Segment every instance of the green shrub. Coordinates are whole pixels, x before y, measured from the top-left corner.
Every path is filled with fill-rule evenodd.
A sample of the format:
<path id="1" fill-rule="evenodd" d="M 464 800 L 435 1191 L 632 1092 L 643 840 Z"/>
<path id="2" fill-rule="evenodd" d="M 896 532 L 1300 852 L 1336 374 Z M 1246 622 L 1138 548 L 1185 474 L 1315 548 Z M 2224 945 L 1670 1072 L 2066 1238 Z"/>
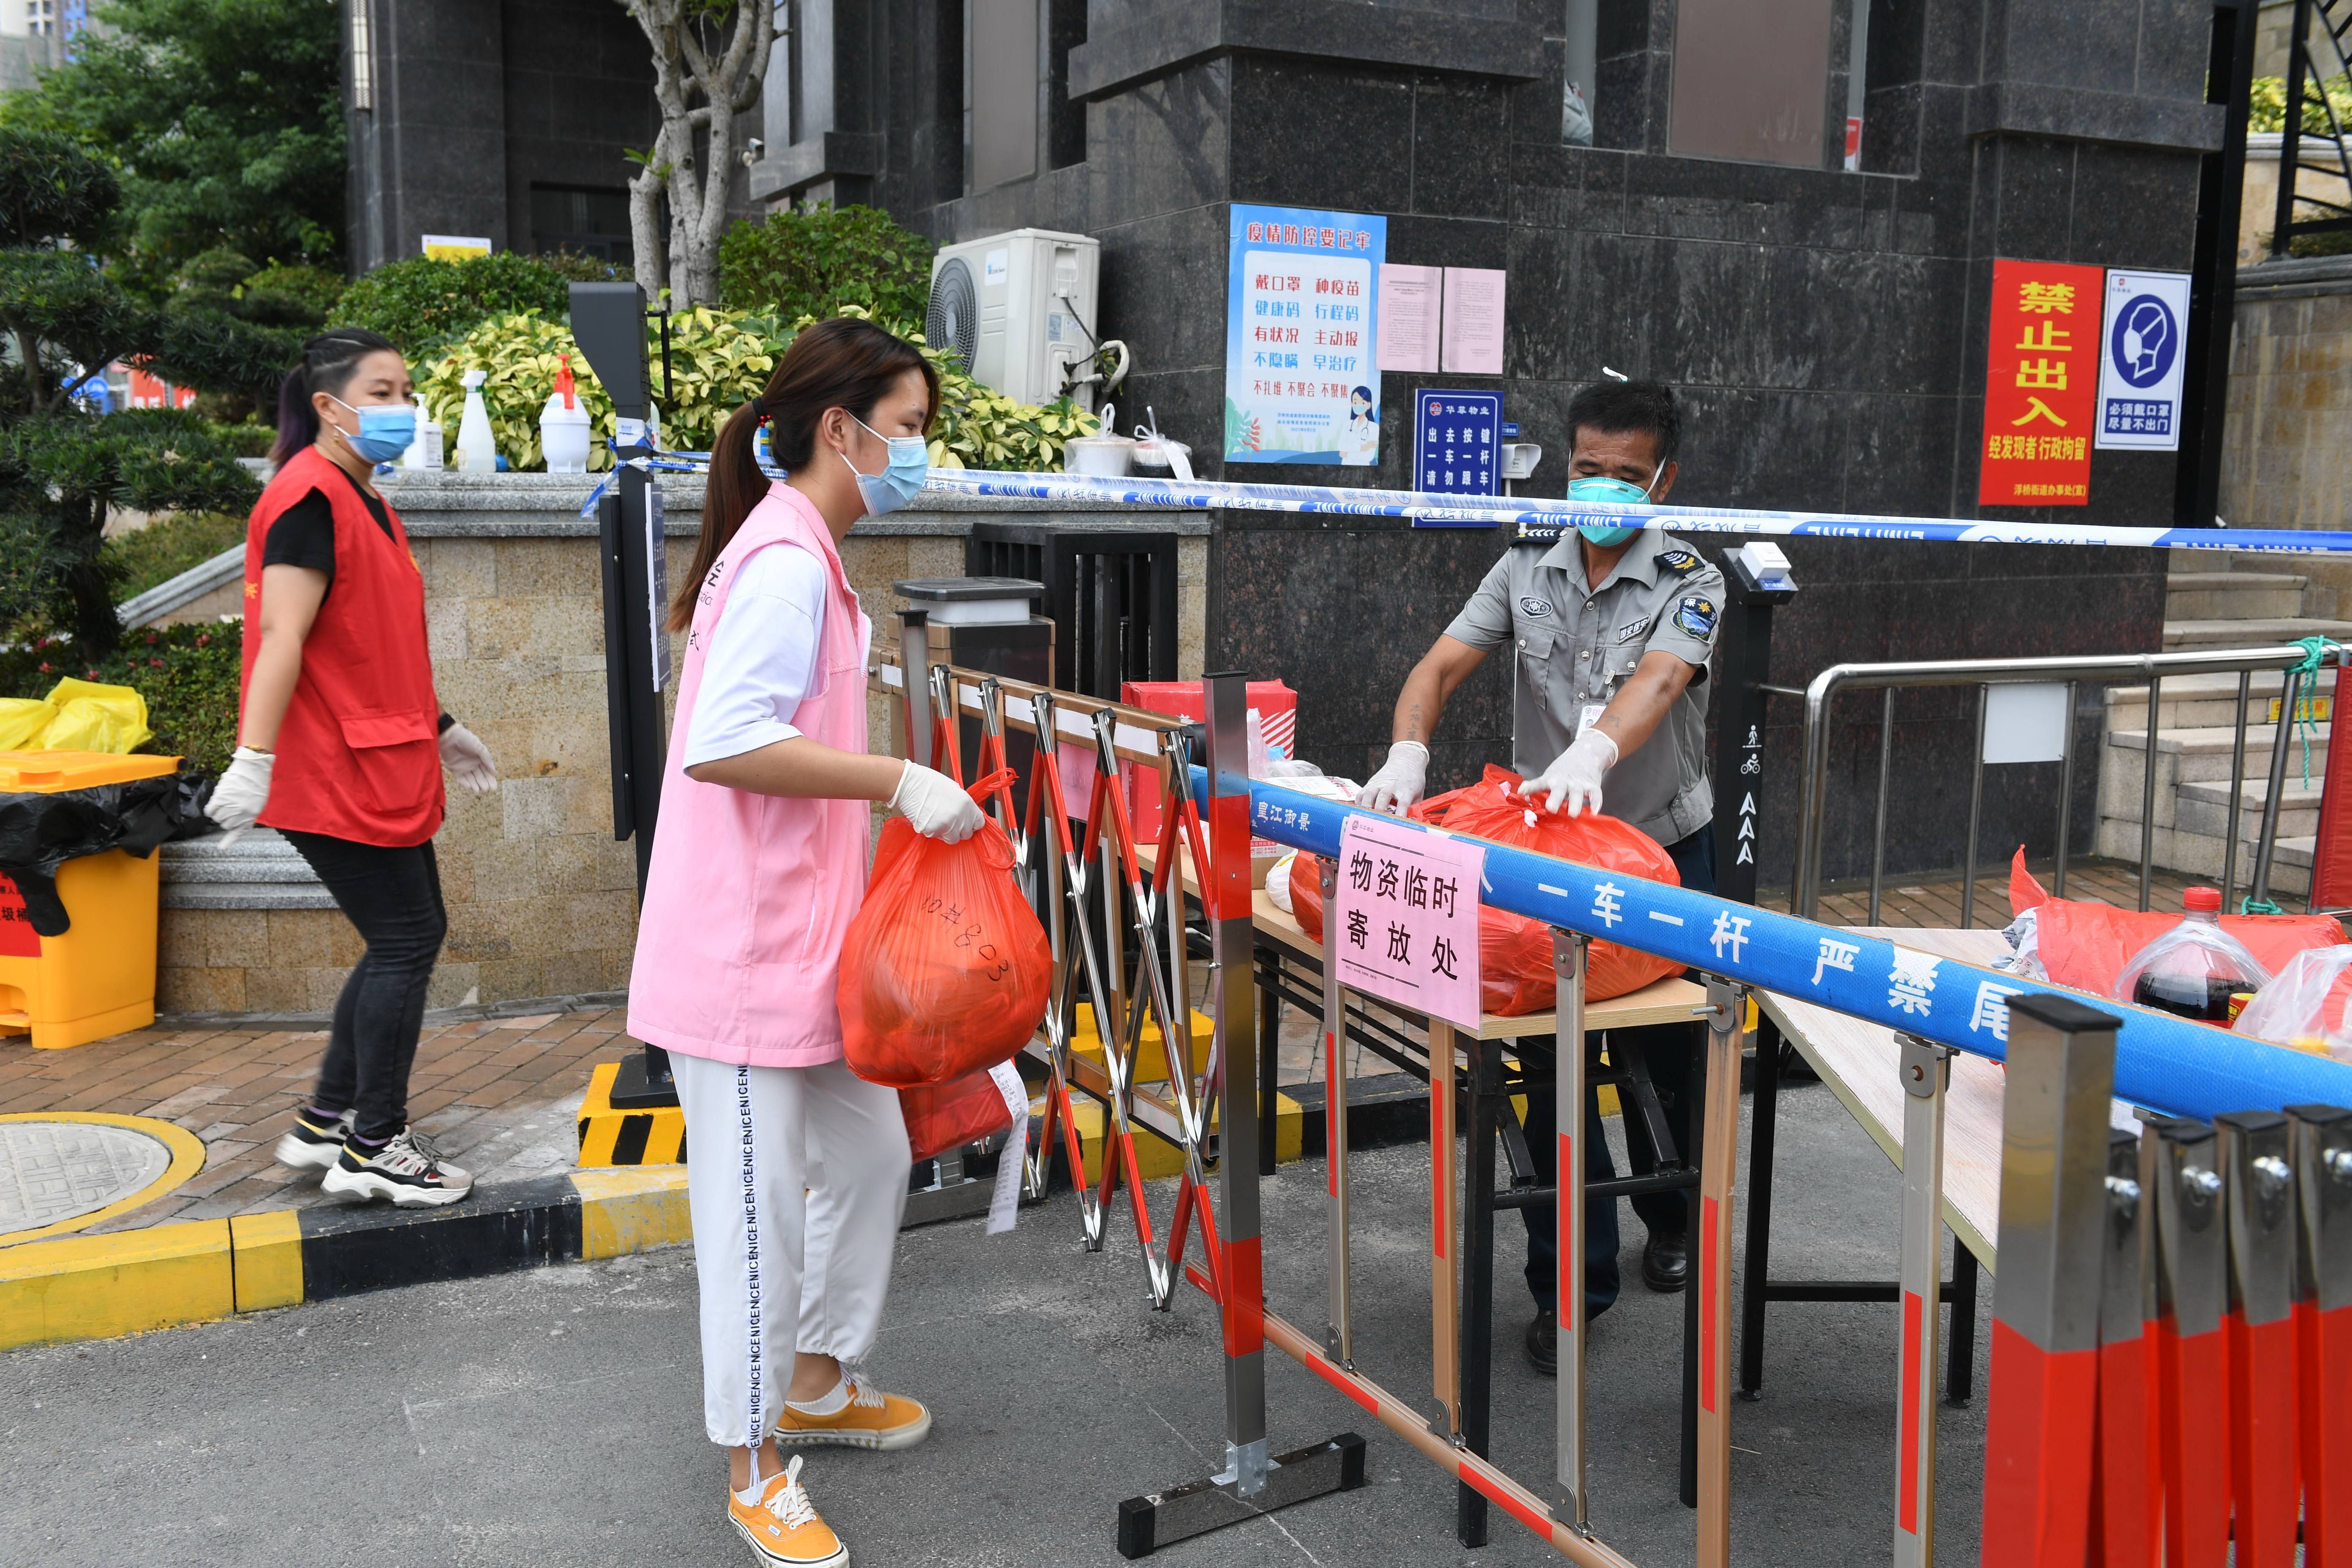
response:
<path id="1" fill-rule="evenodd" d="M 531 311 L 559 320 L 568 312 L 570 279 L 557 267 L 540 258 L 501 252 L 455 261 L 427 257 L 410 258 L 382 266 L 350 286 L 331 315 L 331 324 L 364 327 L 388 337 L 414 361 L 491 318 Z"/>
<path id="2" fill-rule="evenodd" d="M 118 602 L 131 599 L 245 542 L 247 521 L 230 512 L 186 513 L 158 521 L 142 529 L 110 537 L 100 546 L 100 563 L 112 579 Z"/>
<path id="3" fill-rule="evenodd" d="M 2305 78 L 2300 129 L 2306 134 L 2332 135 L 2328 111 L 2332 108 L 2336 123 L 2352 130 L 2352 77 L 2342 74 L 2323 79 Z M 2247 129 L 2253 132 L 2283 132 L 2285 127 L 2286 84 L 2284 77 L 2256 77 L 2252 81 Z"/>
<path id="4" fill-rule="evenodd" d="M 602 472 L 614 463 L 605 441 L 615 432 L 612 405 L 566 325 L 531 313 L 487 320 L 418 369 L 418 388 L 443 431 L 452 462 L 465 401 L 462 373 L 478 367 L 489 373 L 481 389 L 499 451 L 519 471 L 544 468 L 538 424 L 562 354 L 570 353 L 577 387 L 592 416 L 590 469 Z M 671 317 L 671 387 L 662 388 L 657 331 L 649 334 L 649 375 L 658 394 L 665 447 L 707 451 L 720 419 L 761 391 L 774 366 L 772 324 L 741 314 L 702 308 Z"/>
<path id="5" fill-rule="evenodd" d="M 835 210 L 827 205 L 808 212 L 776 209 L 763 221 L 739 221 L 721 237 L 719 260 L 721 301 L 730 309 L 767 312 L 781 321 L 831 316 L 852 305 L 881 321 L 922 321 L 926 313 L 933 242 L 898 226 L 883 212 L 858 205 Z"/>
<path id="6" fill-rule="evenodd" d="M 489 372 L 482 389 L 499 451 L 520 471 L 543 468 L 538 425 L 562 353 L 568 353 L 592 419 L 591 470 L 610 468 L 613 457 L 604 442 L 614 433 L 611 405 L 565 326 L 530 313 L 488 320 L 417 369 L 418 388 L 443 430 L 452 461 L 464 405 L 463 371 L 478 367 Z M 672 317 L 671 389 L 658 397 L 666 448 L 708 451 L 721 420 L 761 391 L 793 335 L 818 318 L 804 315 L 784 329 L 767 317 L 702 308 Z M 1066 439 L 1095 431 L 1098 422 L 1066 399 L 1041 407 L 1015 404 L 957 370 L 946 352 L 923 346 L 941 379 L 941 407 L 930 435 L 933 466 L 1033 471 L 1059 469 Z M 657 342 L 649 333 L 649 377 L 659 393 L 661 378 Z M 900 334 L 921 345 L 921 335 L 901 326 Z M 865 310 L 849 305 L 839 313 L 864 317 Z"/>
<path id="7" fill-rule="evenodd" d="M 93 662 L 82 658 L 70 638 L 47 637 L 0 650 L 0 696 L 39 699 L 64 676 L 131 687 L 146 700 L 154 738 L 140 749 L 142 752 L 183 756 L 191 766 L 215 775 L 225 769 L 235 749 L 241 671 L 241 626 L 210 622 L 129 632 L 119 649 Z"/>

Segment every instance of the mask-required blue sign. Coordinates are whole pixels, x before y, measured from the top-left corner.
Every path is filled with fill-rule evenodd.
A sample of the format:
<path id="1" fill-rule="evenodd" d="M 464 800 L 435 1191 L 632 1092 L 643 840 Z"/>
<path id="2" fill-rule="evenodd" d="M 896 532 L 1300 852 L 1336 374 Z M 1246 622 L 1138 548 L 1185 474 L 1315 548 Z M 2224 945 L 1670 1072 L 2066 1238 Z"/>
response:
<path id="1" fill-rule="evenodd" d="M 1377 297 L 1385 245 L 1385 218 L 1376 216 L 1235 204 L 1231 210 L 1227 364 L 1223 451 L 1225 461 L 1371 467 L 1378 465 L 1381 378 L 1377 366 Z"/>
<path id="2" fill-rule="evenodd" d="M 2178 450 L 2186 356 L 2183 334 L 2188 318 L 2190 277 L 2188 273 L 2110 270 L 2105 275 L 2095 447 L 2102 449 Z"/>

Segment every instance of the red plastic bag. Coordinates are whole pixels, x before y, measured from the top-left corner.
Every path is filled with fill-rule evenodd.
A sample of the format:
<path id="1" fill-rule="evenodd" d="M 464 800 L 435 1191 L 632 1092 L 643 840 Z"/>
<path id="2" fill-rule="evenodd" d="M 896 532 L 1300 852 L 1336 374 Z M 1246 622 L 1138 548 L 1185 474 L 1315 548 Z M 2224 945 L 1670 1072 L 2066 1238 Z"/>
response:
<path id="1" fill-rule="evenodd" d="M 2130 958 L 2159 935 L 2179 923 L 2179 915 L 2158 911 L 2126 910 L 2106 905 L 2053 898 L 2027 868 L 2021 846 L 2011 862 L 2011 896 L 2014 913 L 2037 910 L 2036 948 L 2042 968 L 2053 983 L 2108 997 Z M 2345 931 L 2333 917 L 2323 915 L 2234 915 L 2223 914 L 2221 927 L 2246 946 L 2266 972 L 2275 974 L 2298 952 L 2346 942 Z"/>
<path id="2" fill-rule="evenodd" d="M 984 1070 L 940 1084 L 900 1089 L 901 1104 L 913 1161 L 920 1162 L 1004 1131 L 1012 1125 L 1013 1117 L 992 1077 Z"/>
<path id="3" fill-rule="evenodd" d="M 884 824 L 866 896 L 845 939 L 836 992 L 847 1065 L 866 1080 L 902 1089 L 958 1079 L 1011 1058 L 1035 1032 L 1047 1008 L 1052 978 L 1049 940 L 1013 881 L 1012 844 L 992 819 L 960 845 L 918 836 L 903 817 Z M 1012 776 L 1001 771 L 969 786 L 976 802 Z"/>
<path id="4" fill-rule="evenodd" d="M 1517 797 L 1520 776 L 1490 764 L 1479 784 L 1431 798 L 1413 810 L 1413 818 L 1498 843 L 1547 854 L 1612 871 L 1678 887 L 1679 875 L 1670 857 L 1654 839 L 1618 819 L 1591 815 L 1570 816 L 1548 811 L 1539 801 Z M 1481 1009 L 1490 1016 L 1518 1016 L 1552 1008 L 1557 999 L 1550 928 L 1542 922 L 1484 904 L 1480 905 Z M 1604 1000 L 1630 994 L 1684 968 L 1680 962 L 1597 940 L 1588 949 L 1588 999 Z M 1309 939 L 1321 942 L 1324 923 L 1319 862 L 1302 854 L 1290 880 L 1294 912 Z"/>

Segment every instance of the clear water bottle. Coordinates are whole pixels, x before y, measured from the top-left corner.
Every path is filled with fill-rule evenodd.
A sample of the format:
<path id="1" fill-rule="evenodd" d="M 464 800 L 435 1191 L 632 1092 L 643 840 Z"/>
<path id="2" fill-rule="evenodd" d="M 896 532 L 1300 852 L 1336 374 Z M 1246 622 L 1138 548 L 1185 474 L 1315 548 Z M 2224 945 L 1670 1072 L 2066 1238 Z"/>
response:
<path id="1" fill-rule="evenodd" d="M 2185 912 L 2181 922 L 2152 941 L 2125 965 L 2113 993 L 2115 998 L 2199 1021 L 2228 1026 L 2232 993 L 2258 992 L 2271 978 L 2246 947 L 2220 926 L 2221 893 L 2216 888 L 2192 886 L 2184 896 Z"/>

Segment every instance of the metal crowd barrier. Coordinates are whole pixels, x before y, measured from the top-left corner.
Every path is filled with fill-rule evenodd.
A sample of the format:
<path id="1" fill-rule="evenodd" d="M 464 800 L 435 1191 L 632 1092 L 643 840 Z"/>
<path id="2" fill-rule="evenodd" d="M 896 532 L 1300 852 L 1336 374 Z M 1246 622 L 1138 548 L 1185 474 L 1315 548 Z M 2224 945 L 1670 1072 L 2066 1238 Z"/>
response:
<path id="1" fill-rule="evenodd" d="M 2225 905 L 2234 892 L 2252 677 L 2257 672 L 2284 672 L 2251 882 L 2251 898 L 2267 901 L 2287 765 L 2288 741 L 2299 710 L 2307 710 L 2318 687 L 2309 653 L 2301 646 L 2144 655 L 1836 665 L 1819 673 L 1805 689 L 1792 910 L 1811 919 L 1818 910 L 1828 791 L 1831 705 L 1841 692 L 1883 689 L 1868 924 L 1879 923 L 1892 765 L 1895 692 L 1914 688 L 1975 686 L 1979 694 L 1962 900 L 1962 925 L 1972 925 L 1986 762 L 1982 761 L 1992 686 L 2064 683 L 2066 713 L 2057 827 L 2056 892 L 2063 897 L 2069 847 L 2076 696 L 2081 683 L 2145 682 L 2147 689 L 2147 745 L 2142 780 L 2139 909 L 2149 908 L 2154 858 L 2155 805 L 2163 681 L 2168 677 L 2234 673 L 2239 677 L 2222 882 Z M 2329 644 L 2317 663 L 2341 669 L 2352 658 L 2352 648 Z"/>
<path id="2" fill-rule="evenodd" d="M 1739 1071 L 1748 988 L 1781 992 L 1900 1031 L 1906 1101 L 1895 1542 L 1898 1563 L 1933 1560 L 1934 1401 L 1944 1089 L 1954 1048 L 2010 1060 L 1983 1561 L 2045 1565 L 2087 1563 L 2095 1494 L 2105 1564 L 2154 1562 L 2133 1545 L 2157 1528 L 2179 1531 L 2196 1565 L 2237 1510 L 2240 1563 L 2292 1562 L 2296 1468 L 2325 1462 L 2305 1501 L 2305 1539 L 2336 1542 L 2315 1565 L 2352 1561 L 2352 1067 L 2224 1037 L 2208 1026 L 2128 1006 L 2098 1013 L 2060 989 L 1768 910 L 1489 843 L 1482 900 L 1554 926 L 1562 1040 L 1580 1038 L 1587 943 L 1595 937 L 1677 959 L 1707 973 L 1709 1038 L 1694 1285 L 1700 1315 L 1698 1564 L 1729 1563 L 1730 1296 Z M 951 747 L 951 710 L 980 714 L 987 769 L 1008 727 L 1090 744 L 1095 774 L 1076 836 L 1055 747 L 1042 745 L 1025 813 L 1003 791 L 993 805 L 1032 875 L 1053 888 L 1057 982 L 1043 1042 L 1048 1078 L 1044 1131 L 1024 1164 L 1029 1192 L 1042 1196 L 1058 1131 L 1090 1249 L 1099 1249 L 1118 1178 L 1125 1177 L 1152 1303 L 1168 1308 L 1194 1218 L 1205 1267 L 1181 1269 L 1220 1309 L 1228 1458 L 1222 1472 L 1122 1503 L 1118 1543 L 1126 1556 L 1363 1481 L 1364 1439 L 1346 1433 L 1279 1455 L 1269 1452 L 1263 1358 L 1269 1342 L 1583 1568 L 1633 1568 L 1594 1533 L 1585 1472 L 1585 1331 L 1573 1289 L 1562 1291 L 1554 1469 L 1547 1497 L 1450 1440 L 1352 1359 L 1345 1131 L 1329 1141 L 1327 1325 L 1318 1337 L 1265 1307 L 1258 1218 L 1257 1104 L 1249 844 L 1254 834 L 1336 861 L 1348 807 L 1246 776 L 1244 677 L 1209 677 L 1205 766 L 1195 764 L 1181 721 L 940 667 L 913 683 L 886 664 L 875 679 L 908 703 L 908 734 Z M 1558 1076 L 1561 1257 L 1580 1258 L 1582 1052 L 1565 1049 Z M 1190 1064 L 1184 867 L 1190 858 L 1210 938 L 1213 1039 L 1202 1071 Z M 1155 769 L 1169 796 L 1153 873 L 1143 874 L 1117 775 L 1121 760 Z M 1174 1144 L 1184 1157 L 1164 1252 L 1152 1226 L 1133 1142 L 1139 1130 Z M 1079 1096 L 1103 1106 L 1102 1173 L 1089 1189 L 1075 1127 Z M 2126 1152 L 2106 1131 L 2111 1091 L 2150 1110 L 2149 1136 Z M 1071 1050 L 1079 972 L 1097 1007 L 1101 1068 Z M 1164 1094 L 1137 1081 L 1146 1018 L 1159 1022 L 1169 1076 Z M 1346 1015 L 1335 963 L 1325 964 L 1327 1029 Z M 1090 911 L 1087 889 L 1121 871 L 1125 885 Z M 1118 943 L 1133 938 L 1136 983 L 1129 994 Z M 1451 1150 L 1433 1151 L 1433 1174 L 1451 1173 Z"/>

